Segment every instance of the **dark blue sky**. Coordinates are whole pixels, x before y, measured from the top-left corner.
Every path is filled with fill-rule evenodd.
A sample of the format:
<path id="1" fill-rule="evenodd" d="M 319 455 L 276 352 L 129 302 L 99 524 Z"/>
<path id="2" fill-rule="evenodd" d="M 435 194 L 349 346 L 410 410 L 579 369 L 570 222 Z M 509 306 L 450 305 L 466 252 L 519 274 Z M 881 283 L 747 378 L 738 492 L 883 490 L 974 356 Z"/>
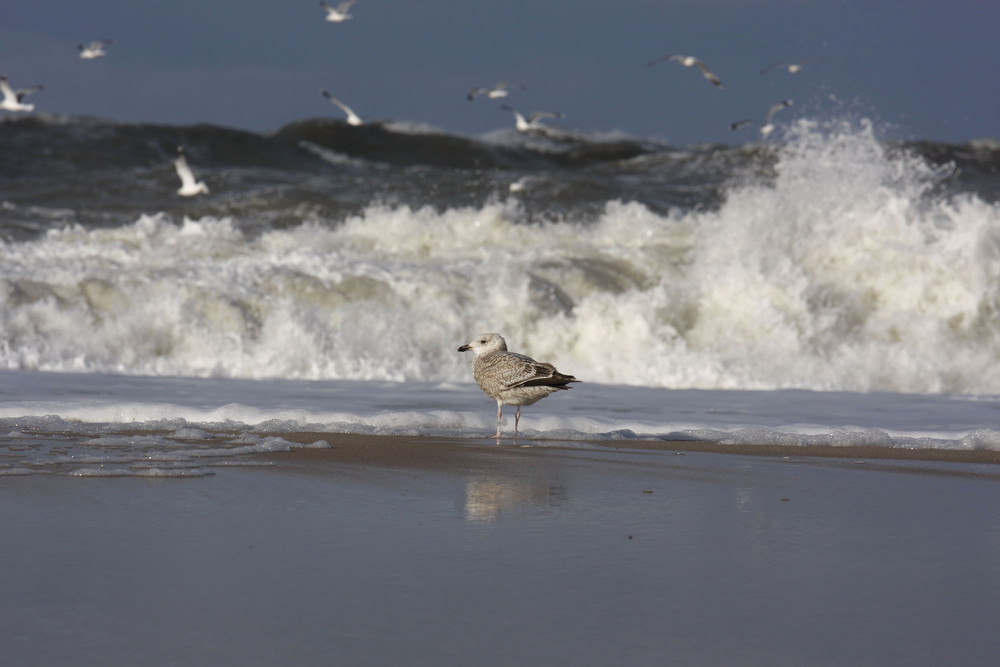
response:
<path id="1" fill-rule="evenodd" d="M 40 112 L 93 115 L 123 120 L 184 124 L 202 122 L 266 131 L 301 118 L 342 115 L 317 93 L 323 86 L 367 118 L 411 121 L 454 132 L 480 134 L 513 122 L 494 100 L 466 101 L 468 89 L 506 79 L 525 84 L 505 101 L 524 112 L 543 109 L 567 113 L 559 125 L 571 129 L 618 131 L 685 144 L 707 141 L 738 143 L 759 138 L 754 130 L 729 131 L 729 123 L 744 117 L 762 117 L 769 104 L 790 97 L 796 105 L 775 117 L 780 125 L 796 118 L 872 118 L 884 137 L 954 141 L 1000 137 L 1000 5 L 996 0 L 846 0 L 821 2 L 810 0 L 486 0 L 360 0 L 350 9 L 355 19 L 341 24 L 327 23 L 317 0 L 50 0 L 4 0 L 0 5 L 0 68 L 16 87 L 45 84 L 32 99 Z M 693 54 L 706 61 L 725 83 L 718 91 L 694 70 L 666 62 L 649 68 L 644 63 L 667 53 Z M 76 44 L 101 37 L 117 40 L 105 59 L 81 61 Z M 762 77 L 758 70 L 775 60 L 813 59 L 801 73 L 774 72 Z"/>

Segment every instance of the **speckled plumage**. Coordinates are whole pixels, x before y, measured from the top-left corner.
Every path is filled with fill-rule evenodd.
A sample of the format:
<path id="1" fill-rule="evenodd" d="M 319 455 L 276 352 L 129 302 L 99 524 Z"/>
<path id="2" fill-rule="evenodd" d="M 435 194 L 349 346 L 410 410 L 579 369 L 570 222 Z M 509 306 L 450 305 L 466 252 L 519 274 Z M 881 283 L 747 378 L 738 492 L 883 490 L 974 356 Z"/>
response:
<path id="1" fill-rule="evenodd" d="M 504 337 L 494 333 L 486 333 L 479 336 L 471 342 L 458 348 L 459 352 L 473 350 L 476 355 L 472 365 L 473 377 L 484 393 L 498 403 L 496 438 L 501 438 L 502 408 L 504 404 L 517 406 L 514 434 L 516 438 L 520 412 L 520 407 L 530 405 L 556 391 L 569 389 L 568 383 L 579 382 L 575 377 L 558 372 L 551 363 L 539 362 L 525 355 L 509 352 Z"/>

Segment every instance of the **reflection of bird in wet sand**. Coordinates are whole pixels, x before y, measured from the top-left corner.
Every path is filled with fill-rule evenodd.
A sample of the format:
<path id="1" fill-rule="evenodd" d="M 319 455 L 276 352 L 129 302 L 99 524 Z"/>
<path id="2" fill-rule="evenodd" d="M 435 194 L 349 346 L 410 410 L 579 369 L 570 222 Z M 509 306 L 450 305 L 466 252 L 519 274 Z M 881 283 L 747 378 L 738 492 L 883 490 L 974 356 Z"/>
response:
<path id="1" fill-rule="evenodd" d="M 693 56 L 689 56 L 673 54 L 669 54 L 649 62 L 648 61 L 647 66 L 652 66 L 662 61 L 675 62 L 687 67 L 696 66 L 705 78 L 718 88 L 722 88 L 722 82 L 709 68 L 706 64 Z"/>
<path id="2" fill-rule="evenodd" d="M 469 343 L 457 348 L 460 352 L 472 350 L 476 355 L 472 364 L 473 378 L 485 394 L 496 401 L 498 407 L 496 439 L 501 438 L 502 405 L 517 405 L 514 434 L 516 438 L 521 406 L 531 405 L 554 392 L 569 389 L 568 383 L 579 382 L 575 377 L 558 372 L 552 364 L 538 361 L 524 355 L 508 351 L 504 338 L 497 333 L 484 333 Z"/>
<path id="3" fill-rule="evenodd" d="M 464 510 L 466 520 L 483 523 L 493 521 L 512 510 L 527 506 L 545 506 L 562 502 L 564 489 L 551 486 L 547 483 L 540 483 L 504 477 L 488 477 L 484 478 L 470 478 L 465 487 Z"/>

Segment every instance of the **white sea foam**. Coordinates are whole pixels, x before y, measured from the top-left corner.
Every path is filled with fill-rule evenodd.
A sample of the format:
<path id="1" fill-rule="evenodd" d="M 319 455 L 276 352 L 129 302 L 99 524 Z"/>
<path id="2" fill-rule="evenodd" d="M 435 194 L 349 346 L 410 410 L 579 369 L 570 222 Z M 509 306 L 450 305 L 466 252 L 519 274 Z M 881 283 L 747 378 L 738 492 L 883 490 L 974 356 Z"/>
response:
<path id="1" fill-rule="evenodd" d="M 0 371 L 0 394 L 9 397 L 0 406 L 0 467 L 25 467 L 23 459 L 48 466 L 121 470 L 137 465 L 158 468 L 210 465 L 212 460 L 305 447 L 330 447 L 323 437 L 295 443 L 285 439 L 288 433 L 357 433 L 487 438 L 496 430 L 492 402 L 471 384 L 207 379 Z M 744 444 L 845 445 L 1000 450 L 999 398 L 905 394 L 867 394 L 784 390 L 778 391 L 674 390 L 581 383 L 563 400 L 542 404 L 522 417 L 520 435 L 524 440 L 559 439 L 581 443 L 597 439 L 697 439 Z"/>
<path id="2" fill-rule="evenodd" d="M 84 467 L 69 471 L 66 475 L 74 477 L 139 477 L 172 478 L 203 477 L 212 476 L 215 472 L 199 467 L 159 467 L 147 466 L 113 467 L 97 466 L 93 467 Z"/>
<path id="3" fill-rule="evenodd" d="M 176 223 L 161 215 L 146 215 L 131 225 L 112 229 L 63 228 L 30 242 L 0 244 L 0 368 L 183 376 L 461 382 L 469 371 L 454 347 L 479 330 L 501 331 L 515 348 L 570 369 L 585 382 L 671 387 L 770 389 L 791 387 L 859 391 L 1000 393 L 1000 376 L 982 370 L 996 367 L 1000 354 L 1000 210 L 973 196 L 939 197 L 930 189 L 942 176 L 916 157 L 888 153 L 868 124 L 826 127 L 800 122 L 779 154 L 776 182 L 733 185 L 719 210 L 656 213 L 637 203 L 608 202 L 599 220 L 525 224 L 515 202 L 440 211 L 375 204 L 338 224 L 307 223 L 252 236 L 241 233 L 238 221 L 208 217 Z M 225 418 L 217 406 L 202 416 L 205 421 Z"/>

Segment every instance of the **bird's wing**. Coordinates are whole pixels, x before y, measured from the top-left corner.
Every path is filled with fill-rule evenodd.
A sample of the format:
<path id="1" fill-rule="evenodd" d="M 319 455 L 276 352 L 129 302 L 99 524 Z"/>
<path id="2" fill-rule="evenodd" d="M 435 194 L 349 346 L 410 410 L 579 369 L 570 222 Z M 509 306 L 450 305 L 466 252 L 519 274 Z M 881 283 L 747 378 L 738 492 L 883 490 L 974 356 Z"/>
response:
<path id="1" fill-rule="evenodd" d="M 785 100 L 771 106 L 768 110 L 766 115 L 765 124 L 770 125 L 772 117 L 776 112 L 786 108 L 792 105 L 792 100 Z"/>
<path id="2" fill-rule="evenodd" d="M 499 106 L 503 110 L 510 112 L 516 116 L 514 117 L 525 118 L 519 111 L 508 105 L 503 104 Z"/>
<path id="3" fill-rule="evenodd" d="M 716 86 L 720 88 L 722 87 L 722 83 L 716 75 L 710 70 L 706 64 L 700 61 L 696 61 L 695 64 L 701 72 L 703 76 Z"/>
<path id="4" fill-rule="evenodd" d="M 188 164 L 185 154 L 182 151 L 177 157 L 174 162 L 175 169 L 182 183 L 182 187 L 189 188 L 195 186 L 195 177 Z"/>
<path id="5" fill-rule="evenodd" d="M 320 92 L 333 104 L 337 106 L 342 110 L 348 115 L 355 115 L 353 111 L 346 105 L 328 93 L 328 92 L 324 90 Z"/>
<path id="6" fill-rule="evenodd" d="M 532 369 L 533 376 L 522 381 L 508 386 L 509 389 L 523 387 L 542 386 L 563 387 L 569 383 L 578 381 L 575 377 L 558 372 L 552 364 L 541 362 L 536 362 Z"/>
<path id="7" fill-rule="evenodd" d="M 560 373 L 556 369 L 551 363 L 540 362 L 521 354 L 507 352 L 497 356 L 496 362 L 498 367 L 502 367 L 504 371 L 501 377 L 505 389 L 513 389 L 521 387 L 542 386 L 561 386 L 577 380 L 574 377 Z"/>
<path id="8" fill-rule="evenodd" d="M 533 122 L 541 118 L 561 118 L 565 117 L 565 114 L 560 112 L 536 111 L 531 114 L 528 118 L 528 122 Z"/>
<path id="9" fill-rule="evenodd" d="M 505 390 L 526 386 L 533 386 L 528 383 L 538 383 L 542 378 L 550 377 L 554 368 L 549 365 L 540 363 L 524 355 L 513 353 L 505 353 L 499 359 L 505 372 L 501 375 Z"/>
<path id="10" fill-rule="evenodd" d="M 667 61 L 675 60 L 678 56 L 672 54 L 668 54 L 655 59 L 650 61 L 645 64 L 648 66 L 652 66 L 660 62 Z"/>
<path id="11" fill-rule="evenodd" d="M 45 87 L 41 85 L 37 85 L 29 88 L 21 89 L 17 90 L 15 94 L 18 101 L 22 101 L 24 97 L 40 90 L 41 90 Z"/>
<path id="12" fill-rule="evenodd" d="M 769 72 L 782 67 L 787 67 L 789 63 L 781 62 L 776 62 L 771 64 L 760 70 L 760 74 L 763 75 L 769 73 Z"/>

